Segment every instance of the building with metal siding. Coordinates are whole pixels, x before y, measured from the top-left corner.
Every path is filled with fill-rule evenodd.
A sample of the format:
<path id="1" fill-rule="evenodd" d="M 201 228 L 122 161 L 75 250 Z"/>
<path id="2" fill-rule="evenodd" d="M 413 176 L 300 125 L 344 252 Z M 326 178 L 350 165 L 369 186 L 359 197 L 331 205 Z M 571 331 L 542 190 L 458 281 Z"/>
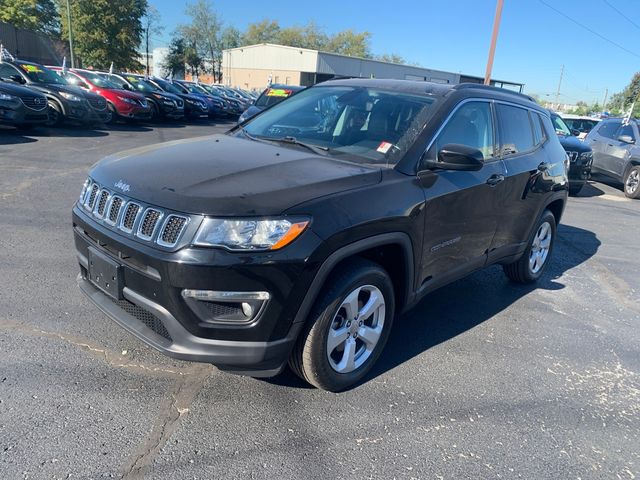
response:
<path id="1" fill-rule="evenodd" d="M 318 51 L 309 49 L 270 44 L 254 45 L 224 50 L 222 66 L 223 82 L 228 85 L 249 89 L 263 89 L 269 82 L 285 84 L 308 86 L 334 78 L 352 77 L 365 78 L 385 78 L 430 81 L 439 83 L 454 84 L 465 82 L 482 83 L 484 78 L 476 76 L 385 62 Z M 521 92 L 525 84 L 492 79 L 492 84 Z"/>

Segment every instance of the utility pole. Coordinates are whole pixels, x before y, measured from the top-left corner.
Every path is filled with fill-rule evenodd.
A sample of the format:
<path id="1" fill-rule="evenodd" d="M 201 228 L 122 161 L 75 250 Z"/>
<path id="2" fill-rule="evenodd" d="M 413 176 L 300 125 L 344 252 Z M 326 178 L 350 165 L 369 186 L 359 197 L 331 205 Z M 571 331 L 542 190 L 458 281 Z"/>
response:
<path id="1" fill-rule="evenodd" d="M 484 82 L 485 85 L 490 85 L 490 82 L 495 51 L 499 29 L 500 24 L 503 5 L 503 0 L 497 0 L 496 10 L 494 19 L 492 35 L 488 58 Z"/>
<path id="2" fill-rule="evenodd" d="M 559 98 L 562 80 L 563 79 L 564 67 L 564 63 L 561 68 L 560 76 L 557 90 L 556 95 L 555 103 L 559 105 Z"/>
<path id="3" fill-rule="evenodd" d="M 606 103 L 608 95 L 608 88 L 606 88 L 603 102 L 602 107 L 603 111 L 607 110 L 606 109 Z"/>
<path id="4" fill-rule="evenodd" d="M 146 53 L 145 57 L 146 61 L 146 76 L 149 77 L 150 75 L 149 54 L 149 36 L 150 24 L 148 20 L 145 31 L 146 35 L 146 49 L 145 53 Z"/>
<path id="5" fill-rule="evenodd" d="M 70 0 L 66 0 L 67 10 L 68 29 L 69 41 L 71 64 L 72 68 L 75 68 L 75 59 L 73 45 L 73 41 L 72 26 L 71 17 Z"/>

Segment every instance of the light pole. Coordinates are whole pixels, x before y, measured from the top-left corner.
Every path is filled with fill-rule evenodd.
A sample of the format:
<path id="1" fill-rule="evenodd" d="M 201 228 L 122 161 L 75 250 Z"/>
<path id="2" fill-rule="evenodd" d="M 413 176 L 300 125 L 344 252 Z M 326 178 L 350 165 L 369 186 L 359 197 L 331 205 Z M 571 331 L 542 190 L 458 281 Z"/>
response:
<path id="1" fill-rule="evenodd" d="M 494 57 L 497 40 L 501 18 L 502 11 L 503 5 L 503 0 L 497 0 L 496 10 L 494 19 L 492 35 L 484 81 L 484 85 L 490 85 L 491 76 Z"/>
<path id="2" fill-rule="evenodd" d="M 73 47 L 73 39 L 71 19 L 70 0 L 66 0 L 67 10 L 68 29 L 69 41 L 71 64 L 72 68 L 75 68 L 75 59 Z"/>

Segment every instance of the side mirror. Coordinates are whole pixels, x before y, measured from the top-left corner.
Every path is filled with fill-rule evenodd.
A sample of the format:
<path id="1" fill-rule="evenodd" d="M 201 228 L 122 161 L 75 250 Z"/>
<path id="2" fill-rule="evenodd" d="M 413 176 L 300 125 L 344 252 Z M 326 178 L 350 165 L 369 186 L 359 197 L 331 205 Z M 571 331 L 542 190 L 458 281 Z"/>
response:
<path id="1" fill-rule="evenodd" d="M 131 88 L 128 84 L 124 83 L 123 82 L 122 87 L 125 90 L 131 90 Z"/>
<path id="2" fill-rule="evenodd" d="M 22 76 L 17 74 L 14 74 L 8 77 L 11 81 L 21 84 L 25 84 L 26 82 Z"/>
<path id="3" fill-rule="evenodd" d="M 476 171 L 481 169 L 484 164 L 484 156 L 480 150 L 465 145 L 457 144 L 446 144 L 439 151 L 437 157 L 437 161 L 427 159 L 425 167 L 433 169 L 456 170 L 467 171 Z"/>
<path id="4" fill-rule="evenodd" d="M 581 132 L 580 131 L 576 129 L 572 129 L 571 132 L 572 135 L 575 136 L 579 136 Z"/>
<path id="5" fill-rule="evenodd" d="M 622 135 L 618 137 L 618 140 L 621 142 L 629 144 L 634 144 L 635 142 L 635 141 L 632 136 L 628 135 Z"/>

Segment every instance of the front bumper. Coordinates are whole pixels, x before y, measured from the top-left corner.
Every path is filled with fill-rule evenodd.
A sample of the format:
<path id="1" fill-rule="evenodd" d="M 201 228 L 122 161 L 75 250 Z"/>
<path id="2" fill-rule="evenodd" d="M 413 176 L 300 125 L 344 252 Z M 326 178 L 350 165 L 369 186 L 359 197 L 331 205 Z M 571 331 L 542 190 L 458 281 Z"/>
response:
<path id="1" fill-rule="evenodd" d="M 583 183 L 589 179 L 591 174 L 592 164 L 593 158 L 589 157 L 586 159 L 580 156 L 578 156 L 575 161 L 571 161 L 569 166 L 568 177 L 570 184 L 576 184 Z"/>
<path id="2" fill-rule="evenodd" d="M 12 125 L 44 124 L 48 119 L 48 109 L 46 108 L 40 112 L 22 107 L 15 108 L 12 106 L 6 106 L 0 103 L 0 123 Z"/>
<path id="3" fill-rule="evenodd" d="M 294 319 L 319 266 L 307 260 L 320 244 L 320 240 L 310 229 L 292 245 L 278 252 L 247 253 L 233 253 L 218 249 L 186 247 L 173 251 L 163 251 L 114 232 L 95 222 L 81 209 L 75 207 L 73 212 L 74 236 L 81 273 L 78 280 L 81 290 L 105 313 L 123 327 L 149 345 L 170 356 L 185 360 L 213 363 L 221 369 L 256 376 L 271 376 L 277 374 L 285 365 L 302 323 Z M 229 291 L 268 291 L 271 297 L 251 324 L 233 324 L 207 321 L 181 294 L 186 289 Z M 89 247 L 119 263 L 122 269 L 122 298 L 118 300 L 99 289 L 89 280 Z"/>

